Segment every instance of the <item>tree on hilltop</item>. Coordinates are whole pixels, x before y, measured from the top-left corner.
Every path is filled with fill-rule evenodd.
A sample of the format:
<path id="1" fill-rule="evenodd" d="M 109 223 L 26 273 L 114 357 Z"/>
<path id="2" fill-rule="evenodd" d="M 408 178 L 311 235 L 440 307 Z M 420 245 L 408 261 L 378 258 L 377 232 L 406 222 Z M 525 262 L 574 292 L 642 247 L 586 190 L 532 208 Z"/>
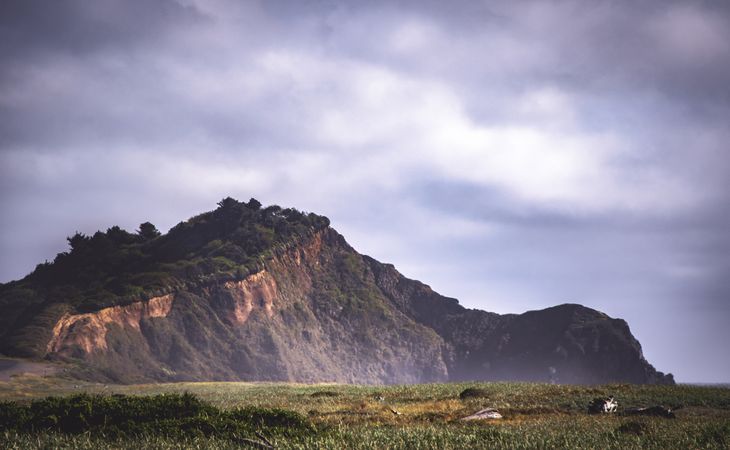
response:
<path id="1" fill-rule="evenodd" d="M 139 229 L 136 233 L 145 240 L 150 240 L 160 236 L 161 234 L 157 228 L 152 223 L 148 222 L 143 222 L 145 223 L 140 224 Z"/>

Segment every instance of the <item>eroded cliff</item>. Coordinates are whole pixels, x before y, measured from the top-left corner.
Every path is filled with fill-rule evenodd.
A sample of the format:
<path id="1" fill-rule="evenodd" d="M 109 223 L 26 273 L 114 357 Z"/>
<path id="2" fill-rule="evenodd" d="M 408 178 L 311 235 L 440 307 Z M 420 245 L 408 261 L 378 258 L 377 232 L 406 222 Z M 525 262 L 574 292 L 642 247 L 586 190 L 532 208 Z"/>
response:
<path id="1" fill-rule="evenodd" d="M 374 279 L 363 259 L 332 229 L 314 232 L 297 243 L 280 248 L 266 263 L 263 269 L 242 279 L 207 284 L 124 306 L 116 306 L 89 313 L 63 315 L 55 325 L 47 347 L 47 358 L 83 361 L 96 377 L 126 382 L 145 380 L 200 380 L 215 379 L 238 380 L 321 381 L 360 383 L 382 383 L 444 381 L 448 379 L 447 361 L 450 349 L 432 329 L 417 323 L 405 314 L 393 309 L 374 284 Z"/>
<path id="2" fill-rule="evenodd" d="M 161 317 L 166 317 L 171 309 L 174 297 L 171 293 L 167 295 L 133 303 L 128 305 L 109 307 L 93 313 L 77 314 L 64 314 L 53 328 L 51 338 L 46 348 L 48 353 L 70 356 L 77 355 L 83 357 L 94 352 L 102 352 L 108 350 L 106 337 L 107 333 L 107 326 L 111 324 L 139 331 L 141 321 L 146 318 Z"/>
<path id="3" fill-rule="evenodd" d="M 462 308 L 457 300 L 441 296 L 422 283 L 405 278 L 393 267 L 357 253 L 321 216 L 275 207 L 262 208 L 254 199 L 245 204 L 226 198 L 217 209 L 176 225 L 167 235 L 142 238 L 114 228 L 89 238 L 76 236 L 70 240 L 73 252 L 59 255 L 53 264 L 42 265 L 24 280 L 0 287 L 2 352 L 10 355 L 33 356 L 74 363 L 76 376 L 121 382 L 196 380 L 236 380 L 367 383 L 405 383 L 456 380 L 519 380 L 594 383 L 624 381 L 643 383 L 672 383 L 672 378 L 657 371 L 643 358 L 641 348 L 624 321 L 578 305 L 565 305 L 518 315 L 503 315 Z"/>

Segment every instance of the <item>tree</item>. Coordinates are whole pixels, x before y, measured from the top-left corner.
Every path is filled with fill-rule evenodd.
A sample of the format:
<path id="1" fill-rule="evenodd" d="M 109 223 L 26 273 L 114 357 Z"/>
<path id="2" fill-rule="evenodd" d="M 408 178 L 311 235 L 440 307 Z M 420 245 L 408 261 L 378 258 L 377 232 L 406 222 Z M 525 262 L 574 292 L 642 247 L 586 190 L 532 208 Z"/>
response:
<path id="1" fill-rule="evenodd" d="M 90 238 L 87 236 L 77 231 L 73 236 L 66 238 L 72 251 L 74 250 L 78 250 L 85 246 L 89 242 Z"/>
<path id="2" fill-rule="evenodd" d="M 149 222 L 141 223 L 137 232 L 139 236 L 146 240 L 150 240 L 160 236 L 161 234 L 157 228 L 153 224 Z"/>
<path id="3" fill-rule="evenodd" d="M 116 244 L 130 244 L 134 243 L 138 241 L 135 235 L 126 231 L 122 229 L 118 226 L 114 226 L 106 230 L 106 234 L 109 239 Z"/>
<path id="4" fill-rule="evenodd" d="M 254 198 L 251 198 L 248 203 L 247 206 L 248 208 L 256 211 L 260 209 L 262 205 L 259 201 Z"/>
<path id="5" fill-rule="evenodd" d="M 231 197 L 227 197 L 216 204 L 219 206 L 219 209 L 227 210 L 232 209 L 240 204 L 241 203 Z"/>

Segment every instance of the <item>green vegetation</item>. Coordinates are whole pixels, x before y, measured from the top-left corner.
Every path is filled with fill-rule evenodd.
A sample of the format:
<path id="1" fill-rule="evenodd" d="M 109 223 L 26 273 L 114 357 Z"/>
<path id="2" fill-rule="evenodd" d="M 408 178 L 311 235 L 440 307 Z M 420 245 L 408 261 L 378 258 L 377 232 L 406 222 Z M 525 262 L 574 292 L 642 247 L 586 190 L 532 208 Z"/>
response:
<path id="1" fill-rule="evenodd" d="M 16 408 L 10 419 L 1 416 L 0 447 L 11 448 L 241 448 L 240 438 L 257 439 L 255 432 L 259 431 L 279 448 L 304 449 L 327 448 L 469 449 L 475 448 L 727 448 L 730 444 L 730 389 L 688 386 L 644 386 L 632 385 L 566 386 L 519 383 L 466 383 L 395 386 L 311 385 L 261 383 L 187 383 L 123 386 L 88 384 L 77 386 L 35 377 L 16 377 L 9 383 L 0 383 L 0 398 L 21 402 L 0 407 L 0 411 Z M 678 407 L 676 419 L 624 416 L 621 412 L 629 408 L 656 404 Z M 615 415 L 587 415 L 586 406 L 593 397 L 613 394 L 619 401 L 619 413 Z M 70 411 L 65 417 L 79 417 L 78 411 L 88 409 L 83 424 L 69 432 L 57 425 L 49 426 L 43 420 L 49 411 Z M 497 421 L 466 423 L 457 420 L 485 407 L 497 407 L 505 418 Z M 59 395 L 80 390 L 90 394 L 32 402 L 28 400 L 51 393 Z M 111 425 L 99 425 L 103 414 L 116 415 Z M 480 396 L 459 397 L 467 389 L 479 390 Z M 138 425 L 125 425 L 135 414 Z M 18 423 L 38 423 L 47 425 L 29 427 Z"/>
<path id="2" fill-rule="evenodd" d="M 55 432 L 70 434 L 92 433 L 112 439 L 148 435 L 158 435 L 174 438 L 186 438 L 200 436 L 214 436 L 224 439 L 234 439 L 264 431 L 270 435 L 289 436 L 295 433 L 314 431 L 305 418 L 294 412 L 277 409 L 267 409 L 255 407 L 242 407 L 224 411 L 209 404 L 188 393 L 178 394 L 174 393 L 142 397 L 117 394 L 111 396 L 80 394 L 67 397 L 50 397 L 24 405 L 13 402 L 0 403 L 0 430 L 20 433 Z"/>
<path id="3" fill-rule="evenodd" d="M 480 388 L 471 387 L 465 389 L 459 394 L 459 398 L 463 400 L 471 398 L 489 398 L 491 393 L 489 390 Z"/>
<path id="4" fill-rule="evenodd" d="M 142 223 L 136 233 L 130 233 L 116 226 L 89 236 L 77 233 L 67 239 L 71 250 L 57 254 L 54 261 L 41 264 L 29 275 L 22 280 L 0 285 L 0 330 L 1 352 L 17 356 L 41 356 L 51 328 L 64 312 L 88 312 L 114 305 L 121 305 L 206 283 L 240 279 L 260 269 L 265 259 L 296 243 L 300 238 L 327 227 L 330 223 L 326 217 L 304 213 L 291 208 L 283 209 L 277 206 L 262 207 L 258 201 L 240 202 L 229 197 L 220 202 L 216 210 L 199 215 L 176 225 L 164 236 L 149 222 Z"/>
<path id="5" fill-rule="evenodd" d="M 247 275 L 257 270 L 260 257 L 272 252 L 277 245 L 291 243 L 295 238 L 329 226 L 328 218 L 312 214 L 306 215 L 294 209 L 282 209 L 276 205 L 261 209 L 261 204 L 254 199 L 244 204 L 229 197 L 220 202 L 217 209 L 197 216 L 175 226 L 164 236 L 149 222 L 141 224 L 137 234 L 131 234 L 117 227 L 88 236 L 78 233 L 68 239 L 71 251 L 58 254 L 53 263 L 40 264 L 26 279 L 44 290 L 41 294 L 47 298 L 61 300 L 81 309 L 94 310 L 113 304 L 126 297 L 133 301 L 142 293 L 155 295 L 193 281 L 216 279 L 225 280 Z"/>

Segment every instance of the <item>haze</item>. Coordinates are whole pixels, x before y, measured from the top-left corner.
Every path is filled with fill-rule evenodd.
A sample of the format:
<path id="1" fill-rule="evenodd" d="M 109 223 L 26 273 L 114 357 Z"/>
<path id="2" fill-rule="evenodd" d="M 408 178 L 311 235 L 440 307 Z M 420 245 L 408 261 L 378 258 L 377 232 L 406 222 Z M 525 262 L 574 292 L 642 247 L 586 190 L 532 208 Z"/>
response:
<path id="1" fill-rule="evenodd" d="M 730 6 L 722 1 L 379 2 L 178 0 L 174 1 L 9 1 L 0 3 L 0 282 L 20 278 L 67 247 L 64 239 L 76 231 L 90 233 L 117 224 L 131 230 L 148 219 L 162 230 L 214 206 L 223 196 L 324 213 L 353 246 L 468 306 L 505 314 L 574 301 L 627 320 L 652 364 L 683 382 L 727 382 L 730 371 L 730 234 L 730 154 Z"/>

